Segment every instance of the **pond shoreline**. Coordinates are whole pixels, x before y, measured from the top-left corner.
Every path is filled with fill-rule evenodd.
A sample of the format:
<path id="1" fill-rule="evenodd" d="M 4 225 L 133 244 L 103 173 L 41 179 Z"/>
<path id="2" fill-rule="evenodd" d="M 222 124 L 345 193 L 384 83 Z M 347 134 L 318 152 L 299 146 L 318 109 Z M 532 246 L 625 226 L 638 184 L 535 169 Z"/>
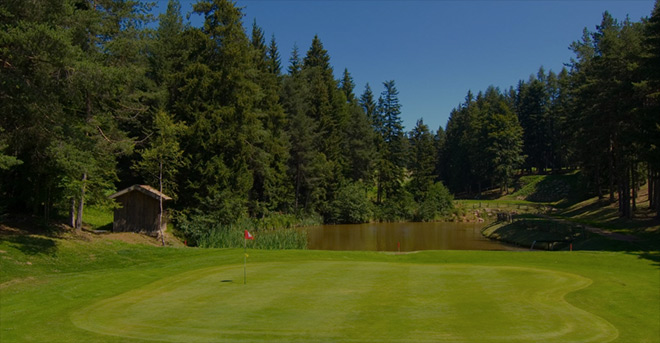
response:
<path id="1" fill-rule="evenodd" d="M 405 252 L 427 250 L 517 250 L 508 244 L 490 240 L 482 235 L 483 223 L 428 222 L 405 222 L 403 223 L 378 223 L 358 224 L 324 225 L 305 228 L 308 239 L 308 249 L 313 250 L 374 251 Z"/>

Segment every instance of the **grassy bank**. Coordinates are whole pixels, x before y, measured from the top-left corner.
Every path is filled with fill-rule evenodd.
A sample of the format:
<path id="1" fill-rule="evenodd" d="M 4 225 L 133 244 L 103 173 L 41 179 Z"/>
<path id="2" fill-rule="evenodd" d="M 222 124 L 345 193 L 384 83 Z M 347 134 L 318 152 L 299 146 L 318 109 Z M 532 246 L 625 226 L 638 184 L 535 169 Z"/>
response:
<path id="1" fill-rule="evenodd" d="M 558 175 L 528 175 L 519 177 L 514 193 L 502 196 L 493 193 L 488 197 L 492 200 L 461 200 L 460 205 L 474 213 L 473 217 L 479 216 L 490 224 L 483 232 L 486 237 L 529 248 L 535 240 L 537 248 L 568 249 L 571 241 L 575 249 L 656 252 L 660 250 L 660 222 L 649 207 L 647 190 L 643 187 L 637 194 L 637 209 L 633 218 L 621 218 L 618 212 L 617 202 L 590 196 L 581 185 L 579 172 Z M 505 212 L 513 214 L 514 223 L 497 223 L 492 212 Z"/>
<path id="2" fill-rule="evenodd" d="M 1 235 L 0 240 L 0 342 L 61 342 L 68 341 L 121 342 L 152 340 L 176 342 L 304 341 L 309 342 L 333 341 L 548 342 L 657 342 L 660 328 L 660 265 L 643 254 L 603 252 L 554 252 L 428 251 L 402 255 L 364 252 L 280 251 L 249 250 L 248 283 L 243 286 L 242 249 L 161 248 L 87 237 L 64 239 L 39 236 Z"/>

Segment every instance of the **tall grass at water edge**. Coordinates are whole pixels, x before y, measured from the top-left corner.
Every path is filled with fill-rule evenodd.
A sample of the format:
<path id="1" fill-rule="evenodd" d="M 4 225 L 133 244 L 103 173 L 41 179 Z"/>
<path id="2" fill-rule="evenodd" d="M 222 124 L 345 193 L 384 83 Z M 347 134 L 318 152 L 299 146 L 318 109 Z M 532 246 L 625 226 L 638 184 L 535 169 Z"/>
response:
<path id="1" fill-rule="evenodd" d="M 231 225 L 213 225 L 209 227 L 202 233 L 197 241 L 198 246 L 204 248 L 241 248 L 246 244 L 243 231 L 248 230 L 256 239 L 247 241 L 247 247 L 254 249 L 265 249 L 269 250 L 288 249 L 307 249 L 307 234 L 305 230 L 295 228 L 301 226 L 318 225 L 319 221 L 312 218 L 307 218 L 302 220 L 292 215 L 276 215 L 259 219 L 247 218 L 242 219 Z"/>

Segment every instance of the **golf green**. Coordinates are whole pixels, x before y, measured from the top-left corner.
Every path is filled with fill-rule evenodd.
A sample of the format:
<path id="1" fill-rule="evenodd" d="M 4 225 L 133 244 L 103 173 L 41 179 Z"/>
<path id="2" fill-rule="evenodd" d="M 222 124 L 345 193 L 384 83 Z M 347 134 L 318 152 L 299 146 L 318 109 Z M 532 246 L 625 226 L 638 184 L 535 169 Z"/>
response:
<path id="1" fill-rule="evenodd" d="M 593 281 L 581 275 L 547 269 L 512 266 L 483 266 L 471 264 L 428 264 L 358 261 L 296 261 L 250 263 L 247 284 L 243 285 L 243 265 L 229 265 L 202 268 L 173 275 L 89 305 L 73 312 L 70 318 L 75 326 L 95 333 L 123 338 L 183 342 L 257 341 L 315 342 L 321 341 L 456 342 L 569 342 L 607 342 L 617 338 L 619 331 L 605 319 L 570 304 L 563 298 L 567 294 L 588 287 Z"/>

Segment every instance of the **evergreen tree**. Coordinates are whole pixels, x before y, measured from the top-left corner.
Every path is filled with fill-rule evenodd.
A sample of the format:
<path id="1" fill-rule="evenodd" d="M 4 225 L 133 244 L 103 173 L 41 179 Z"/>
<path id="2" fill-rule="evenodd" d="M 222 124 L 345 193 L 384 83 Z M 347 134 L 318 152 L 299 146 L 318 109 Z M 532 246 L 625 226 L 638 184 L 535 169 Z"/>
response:
<path id="1" fill-rule="evenodd" d="M 360 98 L 360 102 L 359 103 L 370 122 L 374 125 L 376 117 L 377 117 L 376 104 L 373 93 L 371 89 L 369 84 L 367 83 L 364 91 Z"/>
<path id="2" fill-rule="evenodd" d="M 345 177 L 353 181 L 360 181 L 366 185 L 371 184 L 372 180 L 374 165 L 374 161 L 376 158 L 375 134 L 370 124 L 369 119 L 365 113 L 355 100 L 349 105 L 350 116 L 346 130 L 345 144 L 344 151 L 346 151 L 348 164 L 345 173 Z"/>
<path id="3" fill-rule="evenodd" d="M 181 200 L 184 206 L 199 212 L 219 223 L 230 223 L 252 211 L 260 211 L 259 198 L 252 192 L 256 179 L 263 180 L 271 156 L 264 150 L 263 124 L 259 116 L 261 86 L 253 79 L 259 70 L 254 57 L 254 50 L 243 29 L 241 21 L 242 13 L 232 2 L 223 0 L 197 2 L 193 7 L 194 12 L 204 16 L 204 25 L 200 31 L 191 31 L 188 39 L 193 45 L 192 61 L 182 71 L 175 107 L 177 116 L 188 122 L 189 130 L 184 140 L 185 155 L 190 164 L 181 175 L 186 175 L 186 198 Z"/>
<path id="4" fill-rule="evenodd" d="M 167 83 L 166 78 L 170 77 L 174 72 L 174 64 L 179 52 L 181 43 L 180 40 L 185 27 L 181 13 L 181 5 L 179 0 L 169 0 L 167 6 L 166 12 L 159 16 L 159 25 L 155 33 L 155 39 L 152 45 L 149 74 L 157 85 L 165 87 Z M 161 102 L 165 104 L 165 98 Z"/>
<path id="5" fill-rule="evenodd" d="M 656 216 L 660 218 L 660 148 L 656 142 L 660 142 L 660 108 L 660 1 L 656 1 L 653 11 L 644 28 L 643 39 L 643 51 L 640 68 L 643 79 L 638 85 L 638 91 L 643 97 L 643 103 L 641 117 L 641 133 L 643 150 L 642 154 L 648 165 L 648 190 L 650 207 L 656 211 Z"/>
<path id="6" fill-rule="evenodd" d="M 377 146 L 379 155 L 376 166 L 377 184 L 377 202 L 381 203 L 383 196 L 387 197 L 392 196 L 400 190 L 401 183 L 403 182 L 404 170 L 406 163 L 406 154 L 402 124 L 400 116 L 401 112 L 401 106 L 398 99 L 398 91 L 393 80 L 383 82 L 385 89 L 380 96 L 377 109 L 378 123 L 382 123 L 382 127 L 376 127 L 376 131 L 380 136 L 381 143 Z"/>
<path id="7" fill-rule="evenodd" d="M 531 76 L 527 83 L 521 81 L 518 86 L 516 101 L 516 112 L 524 132 L 523 136 L 524 140 L 524 153 L 529 156 L 525 166 L 529 173 L 534 167 L 541 172 L 551 166 L 549 154 L 551 154 L 551 139 L 549 129 L 550 125 L 550 121 L 548 117 L 549 96 L 544 82 L 545 76 L 544 71 L 541 67 L 537 77 Z"/>
<path id="8" fill-rule="evenodd" d="M 347 163 L 347 146 L 343 143 L 349 120 L 349 107 L 346 99 L 342 92 L 338 82 L 333 78 L 333 71 L 329 63 L 330 58 L 319 38 L 315 36 L 304 60 L 303 69 L 303 77 L 310 90 L 308 101 L 308 115 L 318 122 L 318 130 L 320 138 L 317 142 L 318 149 L 326 158 L 330 166 L 328 173 L 329 178 L 327 192 L 329 197 L 333 196 L 332 189 L 336 189 L 341 182 L 341 176 L 346 174 Z"/>
<path id="9" fill-rule="evenodd" d="M 265 43 L 264 33 L 262 29 L 257 25 L 256 19 L 252 23 L 251 45 L 255 53 L 255 64 L 258 69 L 262 70 L 267 69 L 268 59 L 268 49 Z"/>
<path id="10" fill-rule="evenodd" d="M 301 76 L 297 74 L 296 76 L 288 75 L 284 78 L 282 100 L 285 110 L 289 117 L 287 131 L 291 141 L 290 150 L 289 170 L 294 192 L 293 209 L 297 211 L 302 209 L 308 212 L 314 212 L 319 205 L 321 199 L 325 198 L 325 190 L 323 186 L 324 179 L 322 174 L 326 165 L 325 157 L 317 150 L 316 142 L 319 138 L 317 123 L 307 115 L 307 109 L 309 105 L 306 101 L 308 90 Z"/>
<path id="11" fill-rule="evenodd" d="M 302 62 L 299 56 L 298 46 L 295 43 L 292 50 L 291 58 L 289 60 L 289 64 L 288 71 L 289 75 L 293 76 L 297 76 L 300 72 L 302 67 Z"/>
<path id="12" fill-rule="evenodd" d="M 315 35 L 306 56 L 303 61 L 303 67 L 308 68 L 319 67 L 325 73 L 331 72 L 327 76 L 332 77 L 332 69 L 330 63 L 330 58 L 328 54 L 327 50 L 325 50 L 321 41 L 317 35 Z"/>
<path id="13" fill-rule="evenodd" d="M 471 191 L 471 184 L 474 179 L 471 174 L 473 169 L 470 164 L 469 153 L 471 146 L 471 141 L 476 135 L 474 128 L 474 111 L 471 110 L 474 108 L 472 93 L 470 91 L 466 98 L 466 102 L 461 104 L 451 112 L 446 126 L 446 142 L 443 151 L 445 165 L 443 166 L 449 187 L 454 193 Z"/>
<path id="14" fill-rule="evenodd" d="M 390 80 L 383 83 L 385 90 L 381 93 L 381 97 L 379 103 L 379 109 L 380 115 L 383 121 L 383 134 L 385 142 L 389 143 L 394 142 L 400 137 L 401 137 L 403 132 L 402 121 L 400 117 L 401 111 L 401 106 L 398 99 L 398 91 L 396 88 L 394 80 Z"/>
<path id="15" fill-rule="evenodd" d="M 134 164 L 133 168 L 141 174 L 146 182 L 176 200 L 178 187 L 176 181 L 176 177 L 178 170 L 184 163 L 183 152 L 180 147 L 179 141 L 180 137 L 185 131 L 186 127 L 183 123 L 175 123 L 172 117 L 164 112 L 158 112 L 154 120 L 154 130 L 149 147 L 139 151 L 141 159 Z M 163 215 L 163 199 L 159 196 L 159 228 L 162 230 Z M 163 232 L 161 231 L 160 234 L 162 246 L 165 244 Z"/>
<path id="16" fill-rule="evenodd" d="M 352 102 L 355 98 L 355 96 L 353 93 L 355 86 L 353 79 L 348 71 L 349 70 L 345 68 L 343 76 L 341 83 L 342 92 L 343 92 L 348 102 Z"/>
<path id="17" fill-rule="evenodd" d="M 147 63 L 146 57 L 139 52 L 146 50 L 148 43 L 142 30 L 150 6 L 135 2 L 98 1 L 93 5 L 88 3 L 46 2 L 35 4 L 12 2 L 2 5 L 1 13 L 13 13 L 2 21 L 0 57 L 7 68 L 1 69 L 3 82 L 0 88 L 0 96 L 4 99 L 0 127 L 6 129 L 4 136 L 7 149 L 24 163 L 11 169 L 2 177 L 3 194 L 12 200 L 12 208 L 19 211 L 42 211 L 47 220 L 52 208 L 61 211 L 70 209 L 72 226 L 81 229 L 84 204 L 91 202 L 106 202 L 106 192 L 113 190 L 117 171 L 117 156 L 129 152 L 133 144 L 126 132 L 139 132 L 139 126 L 148 109 L 141 101 L 153 96 L 144 76 Z"/>
<path id="18" fill-rule="evenodd" d="M 633 85 L 638 83 L 641 79 L 638 60 L 641 53 L 641 41 L 642 29 L 641 24 L 631 22 L 627 19 L 621 24 L 605 11 L 601 24 L 593 34 L 586 31 L 582 41 L 573 43 L 572 47 L 578 59 L 573 61 L 573 70 L 579 86 L 575 89 L 580 117 L 580 127 L 587 142 L 579 146 L 584 168 L 590 171 L 595 184 L 600 186 L 600 170 L 606 170 L 606 177 L 611 201 L 615 200 L 614 194 L 618 193 L 619 209 L 622 216 L 632 218 L 630 190 L 635 188 L 631 183 L 639 161 L 640 151 L 640 118 L 638 109 L 641 102 L 638 93 Z"/>
<path id="19" fill-rule="evenodd" d="M 22 164 L 23 162 L 14 156 L 5 154 L 5 150 L 8 146 L 4 143 L 4 139 L 0 138 L 0 167 L 0 171 L 7 170 L 12 167 L 18 165 Z M 0 137 L 3 131 L 0 127 Z"/>
<path id="20" fill-rule="evenodd" d="M 446 144 L 446 133 L 443 127 L 439 126 L 434 136 L 435 158 L 436 163 L 434 173 L 437 177 L 436 181 L 446 180 L 445 166 L 445 162 L 446 164 L 444 152 Z"/>
<path id="21" fill-rule="evenodd" d="M 505 99 L 497 90 L 491 87 L 486 93 L 484 99 L 485 104 L 481 108 L 484 124 L 482 127 L 482 135 L 485 139 L 481 146 L 485 153 L 485 158 L 489 165 L 488 171 L 494 182 L 500 186 L 501 191 L 508 192 L 508 187 L 516 170 L 521 166 L 524 159 L 522 152 L 523 148 L 523 141 L 522 137 L 523 131 L 519 124 L 516 116 L 510 108 Z"/>
<path id="22" fill-rule="evenodd" d="M 281 63 L 277 45 L 274 34 L 273 36 L 272 34 L 270 44 L 268 48 L 267 55 L 268 67 L 268 71 L 273 74 L 279 76 L 281 73 Z"/>
<path id="23" fill-rule="evenodd" d="M 418 120 L 414 129 L 407 135 L 410 142 L 410 157 L 408 163 L 408 171 L 411 173 L 410 190 L 416 201 L 420 201 L 429 190 L 436 178 L 434 171 L 436 166 L 436 152 L 434 136 L 422 119 Z"/>

